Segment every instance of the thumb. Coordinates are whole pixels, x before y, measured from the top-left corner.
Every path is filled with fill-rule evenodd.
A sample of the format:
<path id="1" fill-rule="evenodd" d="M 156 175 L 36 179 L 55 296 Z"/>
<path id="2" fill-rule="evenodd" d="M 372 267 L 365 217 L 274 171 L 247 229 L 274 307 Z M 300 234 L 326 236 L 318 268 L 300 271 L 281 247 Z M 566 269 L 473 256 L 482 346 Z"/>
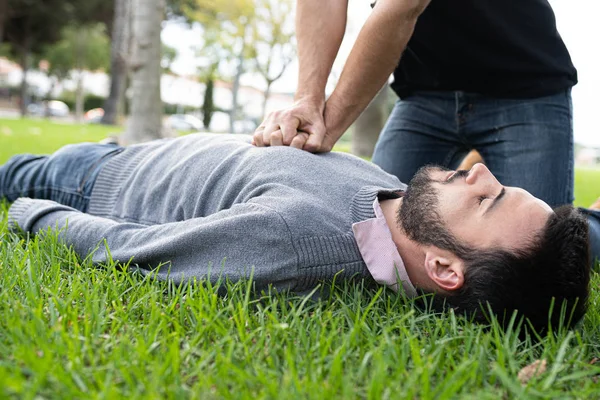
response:
<path id="1" fill-rule="evenodd" d="M 322 151 L 323 143 L 326 133 L 326 126 L 321 122 L 315 125 L 309 130 L 305 130 L 309 133 L 309 137 L 303 148 L 305 150 L 311 152 L 315 152 Z"/>

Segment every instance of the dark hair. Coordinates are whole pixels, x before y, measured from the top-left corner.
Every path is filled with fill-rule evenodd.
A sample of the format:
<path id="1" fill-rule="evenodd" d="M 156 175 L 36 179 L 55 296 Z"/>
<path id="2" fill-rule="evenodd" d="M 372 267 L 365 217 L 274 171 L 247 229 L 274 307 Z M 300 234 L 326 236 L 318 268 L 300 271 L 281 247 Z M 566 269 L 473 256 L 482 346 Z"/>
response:
<path id="1" fill-rule="evenodd" d="M 453 248 L 465 262 L 465 275 L 463 287 L 454 293 L 444 296 L 436 295 L 431 305 L 435 308 L 450 307 L 461 313 L 469 315 L 479 322 L 489 322 L 489 310 L 497 316 L 499 322 L 505 326 L 509 323 L 514 311 L 528 320 L 531 327 L 540 334 L 545 332 L 548 328 L 557 329 L 562 322 L 562 326 L 572 328 L 585 314 L 589 292 L 590 268 L 587 220 L 579 211 L 569 205 L 556 208 L 548 220 L 543 230 L 526 250 L 517 252 L 510 252 L 503 250 L 477 251 L 468 251 L 459 245 Z"/>

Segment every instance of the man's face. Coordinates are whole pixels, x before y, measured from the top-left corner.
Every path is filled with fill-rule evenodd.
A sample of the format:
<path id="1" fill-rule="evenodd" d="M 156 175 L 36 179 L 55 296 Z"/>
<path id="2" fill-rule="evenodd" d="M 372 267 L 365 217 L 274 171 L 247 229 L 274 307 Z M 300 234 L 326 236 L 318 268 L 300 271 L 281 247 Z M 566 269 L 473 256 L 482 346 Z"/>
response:
<path id="1" fill-rule="evenodd" d="M 507 250 L 525 249 L 537 233 L 541 231 L 552 211 L 548 205 L 520 188 L 503 186 L 483 164 L 477 164 L 468 171 L 452 171 L 437 167 L 426 167 L 421 169 L 411 181 L 404 198 L 399 214 L 399 221 L 410 238 L 420 243 L 433 245 L 456 252 L 452 242 L 457 242 L 467 249 L 486 249 L 497 248 Z"/>

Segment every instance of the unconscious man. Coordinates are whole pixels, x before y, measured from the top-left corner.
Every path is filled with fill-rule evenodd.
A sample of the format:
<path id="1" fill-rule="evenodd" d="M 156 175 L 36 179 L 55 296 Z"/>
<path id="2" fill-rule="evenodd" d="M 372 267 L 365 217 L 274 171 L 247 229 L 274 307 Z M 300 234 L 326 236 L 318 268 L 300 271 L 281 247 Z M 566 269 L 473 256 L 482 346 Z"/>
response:
<path id="1" fill-rule="evenodd" d="M 347 154 L 329 153 L 316 155 L 289 147 L 257 148 L 239 137 L 226 135 L 191 135 L 126 147 L 98 144 L 68 145 L 51 156 L 16 155 L 0 168 L 0 196 L 13 203 L 9 210 L 9 228 L 35 234 L 53 227 L 59 230 L 61 239 L 83 258 L 92 253 L 92 261 L 100 264 L 111 258 L 176 282 L 192 278 L 237 281 L 251 276 L 257 289 L 268 287 L 303 292 L 327 281 L 358 278 L 384 285 L 411 297 L 430 292 L 458 311 L 469 314 L 476 320 L 486 321 L 488 311 L 509 317 L 516 309 L 538 330 L 557 325 L 562 311 L 567 310 L 566 324 L 574 325 L 585 312 L 589 281 L 588 224 L 582 213 L 569 205 L 554 209 L 522 189 L 502 186 L 482 163 L 466 171 L 451 171 L 429 166 L 421 170 L 407 186 L 373 164 Z"/>

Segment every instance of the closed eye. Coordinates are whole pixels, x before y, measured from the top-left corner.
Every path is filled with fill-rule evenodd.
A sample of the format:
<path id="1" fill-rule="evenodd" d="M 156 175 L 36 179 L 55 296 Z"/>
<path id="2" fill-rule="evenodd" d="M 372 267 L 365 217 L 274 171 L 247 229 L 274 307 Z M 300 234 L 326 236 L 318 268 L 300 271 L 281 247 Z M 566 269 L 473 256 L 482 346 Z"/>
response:
<path id="1" fill-rule="evenodd" d="M 489 197 L 483 196 L 479 196 L 478 200 L 480 205 L 481 205 L 481 204 L 484 200 L 488 198 Z"/>

